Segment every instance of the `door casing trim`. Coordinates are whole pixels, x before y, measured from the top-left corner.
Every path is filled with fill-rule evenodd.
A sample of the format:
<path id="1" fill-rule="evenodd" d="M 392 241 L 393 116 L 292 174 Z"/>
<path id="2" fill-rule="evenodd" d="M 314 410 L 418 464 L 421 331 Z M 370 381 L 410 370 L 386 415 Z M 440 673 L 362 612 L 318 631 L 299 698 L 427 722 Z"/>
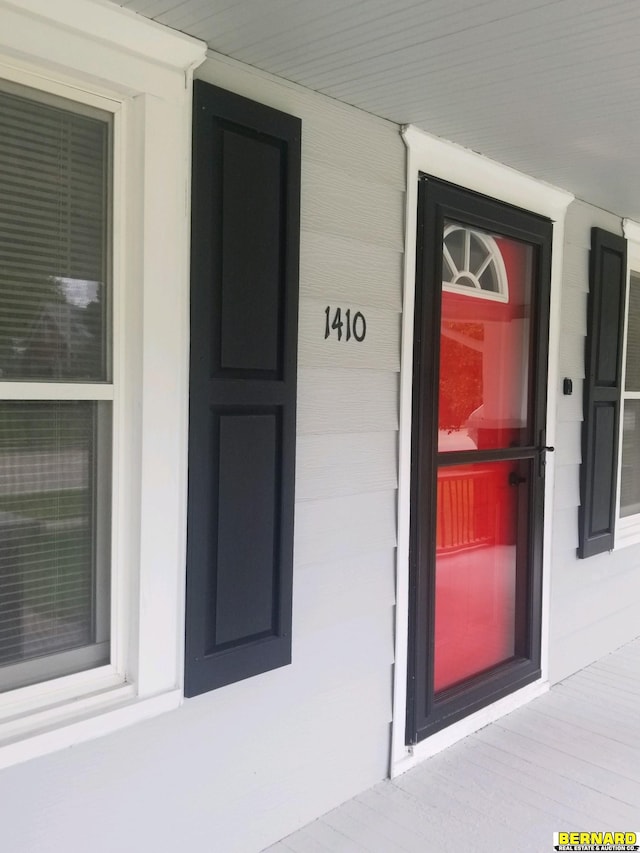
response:
<path id="1" fill-rule="evenodd" d="M 540 679 L 475 712 L 426 738 L 413 746 L 406 748 L 404 757 L 394 765 L 392 778 L 396 777 L 469 735 L 544 694 L 551 688 L 547 680 Z"/>
<path id="2" fill-rule="evenodd" d="M 560 315 L 564 222 L 567 208 L 574 198 L 572 194 L 546 184 L 473 152 L 430 135 L 412 126 L 402 128 L 402 136 L 407 149 L 407 170 L 400 393 L 398 500 L 397 512 L 398 532 L 396 575 L 396 622 L 393 712 L 390 763 L 390 776 L 394 777 L 421 759 L 433 754 L 436 739 L 445 746 L 466 735 L 486 724 L 493 713 L 501 715 L 514 709 L 510 700 L 523 695 L 527 701 L 546 687 L 548 669 L 550 550 L 552 526 L 552 502 L 555 474 L 553 455 L 548 458 L 545 487 L 541 651 L 541 679 L 422 741 L 418 748 L 405 745 L 405 722 L 406 718 L 409 610 L 409 563 L 412 411 L 414 310 L 416 279 L 416 246 L 419 173 L 426 173 L 490 197 L 547 217 L 553 221 L 549 331 L 549 363 L 547 389 L 556 389 L 558 385 Z M 547 443 L 555 444 L 557 394 L 552 393 L 547 396 Z"/>

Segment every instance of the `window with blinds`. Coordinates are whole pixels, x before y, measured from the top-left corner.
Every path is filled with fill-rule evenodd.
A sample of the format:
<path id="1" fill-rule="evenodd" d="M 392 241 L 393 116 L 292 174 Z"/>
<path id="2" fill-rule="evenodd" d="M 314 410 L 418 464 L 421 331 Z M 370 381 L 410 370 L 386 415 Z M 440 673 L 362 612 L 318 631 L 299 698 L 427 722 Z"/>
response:
<path id="1" fill-rule="evenodd" d="M 620 517 L 624 518 L 640 514 L 640 275 L 633 271 L 630 275 L 628 295 L 628 321 L 626 343 L 626 357 L 625 386 L 623 392 L 623 421 L 620 496 Z"/>
<path id="2" fill-rule="evenodd" d="M 109 567 L 111 472 L 111 313 L 110 272 L 111 116 L 88 107 L 17 87 L 0 90 L 0 692 L 94 667 L 109 662 Z"/>

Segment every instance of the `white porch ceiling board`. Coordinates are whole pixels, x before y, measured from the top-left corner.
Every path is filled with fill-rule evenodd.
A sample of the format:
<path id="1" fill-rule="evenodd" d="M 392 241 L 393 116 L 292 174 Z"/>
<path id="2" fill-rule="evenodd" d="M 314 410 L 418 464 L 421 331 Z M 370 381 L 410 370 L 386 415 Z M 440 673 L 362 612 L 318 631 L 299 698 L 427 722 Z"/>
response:
<path id="1" fill-rule="evenodd" d="M 635 154 L 640 138 L 640 2 L 636 0 L 323 0 L 142 0 L 120 0 L 119 5 L 207 41 L 214 50 L 403 125 L 409 122 L 549 182 L 560 185 L 592 203 L 640 220 L 640 175 Z"/>
<path id="2" fill-rule="evenodd" d="M 252 32 L 260 22 L 286 19 L 298 0 L 268 0 L 268 5 L 262 0 L 237 0 L 233 5 L 215 4 L 218 8 L 213 9 L 212 3 L 201 3 L 196 8 L 192 8 L 194 0 L 190 1 L 188 9 L 179 8 L 159 16 L 156 20 L 167 25 L 183 29 L 187 26 L 196 27 L 203 34 L 199 36 L 205 40 L 213 38 L 220 39 L 224 38 L 230 52 L 234 50 L 233 34 Z M 244 39 L 241 34 L 240 41 Z"/>
<path id="3" fill-rule="evenodd" d="M 341 0 L 332 0 L 317 5 L 317 12 L 311 14 L 299 4 L 291 12 L 285 33 L 273 20 L 268 32 L 256 33 L 257 39 L 252 43 L 245 39 L 239 50 L 250 64 L 268 63 L 275 68 L 303 61 L 305 65 L 319 58 L 332 65 L 332 57 L 345 51 L 349 52 L 364 42 L 373 42 L 377 35 L 391 36 L 390 23 L 406 31 L 405 23 L 397 23 L 398 18 L 415 16 L 424 3 L 416 4 L 415 0 L 396 0 L 391 12 L 389 6 L 389 0 L 365 0 L 355 5 L 346 4 Z M 447 0 L 429 0 L 433 17 L 440 14 L 440 7 L 446 6 Z"/>
<path id="4" fill-rule="evenodd" d="M 139 13 L 147 17 L 154 18 L 171 8 L 181 5 L 174 0 L 124 0 L 117 4 Z"/>
<path id="5" fill-rule="evenodd" d="M 437 90 L 432 94 L 445 104 L 449 102 L 446 92 L 464 80 L 477 87 L 483 79 L 513 87 L 513 80 L 526 76 L 525 69 L 544 70 L 550 65 L 569 71 L 576 62 L 587 62 L 590 58 L 592 49 L 597 45 L 610 58 L 612 51 L 610 39 L 615 41 L 617 58 L 619 41 L 637 39 L 638 32 L 628 24 L 640 21 L 640 5 L 635 1 L 631 12 L 627 0 L 622 0 L 626 8 L 592 15 L 577 22 L 573 19 L 555 22 L 551 33 L 547 24 L 535 24 L 515 30 L 513 20 L 499 22 L 487 29 L 479 28 L 444 36 L 436 41 L 362 61 L 351 71 L 337 67 L 317 74 L 317 85 L 337 97 L 358 97 L 397 92 L 401 85 L 402 102 L 415 102 L 424 91 L 425 80 L 437 81 Z M 607 69 L 597 66 L 597 71 L 606 73 Z"/>
<path id="6" fill-rule="evenodd" d="M 463 27 L 447 0 L 435 0 L 420 5 L 410 4 L 403 10 L 401 4 L 380 18 L 331 38 L 331 53 L 322 43 L 304 46 L 297 63 L 273 59 L 273 67 L 289 73 L 294 72 L 299 64 L 306 74 L 327 74 L 327 82 L 368 77 L 371 72 L 380 73 L 399 67 L 415 58 L 420 62 L 428 62 L 434 51 L 447 66 L 449 61 L 459 62 L 462 57 L 472 59 L 478 52 L 486 53 L 488 44 L 500 42 L 518 32 L 528 32 L 541 21 L 550 4 L 549 0 L 538 0 L 524 11 L 518 11 L 510 0 L 492 0 L 466 9 Z"/>

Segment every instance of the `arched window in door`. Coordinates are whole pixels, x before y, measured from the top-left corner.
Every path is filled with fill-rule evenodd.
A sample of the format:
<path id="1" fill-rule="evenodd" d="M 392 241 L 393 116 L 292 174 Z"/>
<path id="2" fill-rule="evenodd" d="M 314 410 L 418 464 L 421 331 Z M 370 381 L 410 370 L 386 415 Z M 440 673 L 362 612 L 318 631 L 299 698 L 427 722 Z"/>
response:
<path id="1" fill-rule="evenodd" d="M 443 290 L 504 302 L 508 302 L 508 279 L 504 261 L 497 243 L 491 236 L 481 231 L 449 222 L 445 227 L 443 237 Z"/>

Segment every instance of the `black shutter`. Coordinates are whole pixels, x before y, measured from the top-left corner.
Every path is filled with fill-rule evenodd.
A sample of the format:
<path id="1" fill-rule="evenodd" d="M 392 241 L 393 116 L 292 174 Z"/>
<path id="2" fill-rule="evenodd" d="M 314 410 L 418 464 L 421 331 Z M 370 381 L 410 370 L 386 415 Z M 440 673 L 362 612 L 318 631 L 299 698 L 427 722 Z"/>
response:
<path id="1" fill-rule="evenodd" d="M 300 169 L 300 120 L 199 81 L 195 83 L 192 212 L 191 360 L 185 695 L 192 696 L 291 662 L 291 609 L 293 541 Z"/>
<path id="2" fill-rule="evenodd" d="M 590 282 L 585 359 L 584 414 L 582 441 L 581 489 L 581 505 L 579 515 L 579 539 L 578 556 L 583 558 L 611 550 L 614 544 L 620 410 L 622 362 L 622 344 L 626 281 L 626 241 L 621 237 L 598 228 L 593 228 L 590 259 Z"/>

